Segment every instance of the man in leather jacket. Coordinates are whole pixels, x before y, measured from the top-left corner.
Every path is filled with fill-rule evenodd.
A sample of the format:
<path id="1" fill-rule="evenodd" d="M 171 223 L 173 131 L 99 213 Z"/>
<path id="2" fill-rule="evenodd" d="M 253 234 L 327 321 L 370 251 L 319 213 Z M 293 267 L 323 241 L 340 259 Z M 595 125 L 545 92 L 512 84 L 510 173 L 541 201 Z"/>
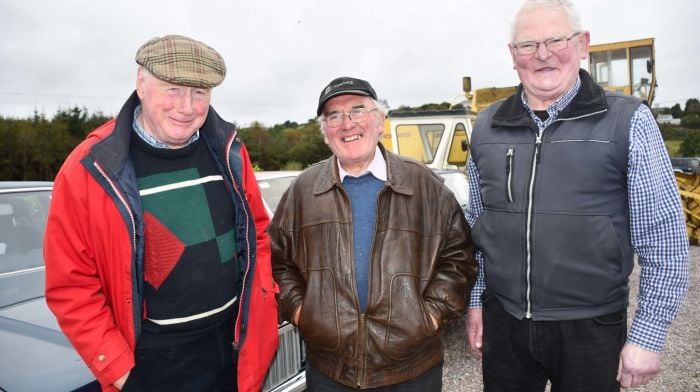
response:
<path id="1" fill-rule="evenodd" d="M 278 299 L 281 316 L 299 328 L 307 346 L 307 387 L 309 391 L 354 391 L 358 389 L 380 388 L 384 391 L 440 391 L 443 356 L 441 324 L 464 313 L 477 271 L 469 230 L 458 202 L 439 177 L 422 163 L 387 152 L 379 142 L 383 132 L 386 109 L 378 102 L 374 89 L 365 80 L 343 77 L 331 81 L 321 92 L 317 113 L 324 139 L 333 152 L 332 157 L 304 171 L 288 189 L 278 206 L 268 231 L 271 238 L 273 257 L 273 274 L 280 287 Z"/>

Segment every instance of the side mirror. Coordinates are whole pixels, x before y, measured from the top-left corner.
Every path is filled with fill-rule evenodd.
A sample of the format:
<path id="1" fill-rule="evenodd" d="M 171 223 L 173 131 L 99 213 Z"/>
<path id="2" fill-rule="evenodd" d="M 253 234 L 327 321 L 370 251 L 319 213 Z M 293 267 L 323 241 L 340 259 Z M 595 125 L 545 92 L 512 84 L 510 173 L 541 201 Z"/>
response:
<path id="1" fill-rule="evenodd" d="M 470 146 L 469 147 L 469 142 L 466 140 L 462 140 L 461 143 L 461 147 L 462 151 L 468 151 Z"/>
<path id="2" fill-rule="evenodd" d="M 647 73 L 649 73 L 651 74 L 653 70 L 653 61 L 652 59 L 648 59 L 646 62 L 646 65 Z"/>

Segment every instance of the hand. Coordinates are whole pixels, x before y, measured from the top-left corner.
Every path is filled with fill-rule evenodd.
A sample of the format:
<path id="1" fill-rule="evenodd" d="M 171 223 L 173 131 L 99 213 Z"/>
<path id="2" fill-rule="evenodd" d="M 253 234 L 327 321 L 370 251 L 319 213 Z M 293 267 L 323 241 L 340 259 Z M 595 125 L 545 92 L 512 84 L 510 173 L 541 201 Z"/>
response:
<path id="1" fill-rule="evenodd" d="M 475 355 L 480 359 L 482 358 L 482 343 L 483 329 L 482 308 L 469 308 L 467 315 L 467 335 L 470 347 Z"/>
<path id="2" fill-rule="evenodd" d="M 293 314 L 292 321 L 295 326 L 298 326 L 299 319 L 302 305 L 299 305 Z"/>
<path id="3" fill-rule="evenodd" d="M 660 370 L 660 354 L 626 342 L 621 352 L 617 378 L 622 388 L 638 387 L 646 384 L 653 380 Z"/>
<path id="4" fill-rule="evenodd" d="M 118 379 L 113 383 L 114 387 L 121 391 L 121 390 L 127 379 L 130 373 L 130 371 L 129 371 Z"/>

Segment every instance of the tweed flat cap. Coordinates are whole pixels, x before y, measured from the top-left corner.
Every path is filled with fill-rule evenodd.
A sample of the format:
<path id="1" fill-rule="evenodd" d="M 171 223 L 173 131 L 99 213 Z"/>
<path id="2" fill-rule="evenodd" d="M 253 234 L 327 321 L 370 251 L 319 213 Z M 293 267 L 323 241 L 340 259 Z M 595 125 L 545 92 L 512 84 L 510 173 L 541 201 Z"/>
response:
<path id="1" fill-rule="evenodd" d="M 143 44 L 136 53 L 136 62 L 147 69 L 153 75 L 160 79 L 173 84 L 202 88 L 211 88 L 221 84 L 226 74 L 226 65 L 220 54 L 214 49 L 203 43 L 181 35 L 169 35 L 161 37 L 156 37 Z"/>

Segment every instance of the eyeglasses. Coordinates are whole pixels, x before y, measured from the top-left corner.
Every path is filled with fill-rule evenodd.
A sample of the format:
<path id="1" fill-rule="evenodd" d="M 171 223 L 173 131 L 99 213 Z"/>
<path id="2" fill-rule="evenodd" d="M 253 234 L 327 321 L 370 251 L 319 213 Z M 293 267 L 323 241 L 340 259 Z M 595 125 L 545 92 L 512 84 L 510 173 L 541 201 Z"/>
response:
<path id="1" fill-rule="evenodd" d="M 562 50 L 568 46 L 568 42 L 575 37 L 581 34 L 581 32 L 576 32 L 567 38 L 559 37 L 550 38 L 544 41 L 527 41 L 512 45 L 518 55 L 530 55 L 537 52 L 540 44 L 544 44 L 547 50 L 551 52 Z"/>
<path id="2" fill-rule="evenodd" d="M 324 119 L 328 126 L 332 127 L 336 127 L 341 126 L 346 116 L 354 123 L 362 122 L 368 118 L 370 112 L 378 110 L 375 108 L 371 109 L 361 108 L 354 108 L 347 112 L 336 111 L 326 115 Z"/>

